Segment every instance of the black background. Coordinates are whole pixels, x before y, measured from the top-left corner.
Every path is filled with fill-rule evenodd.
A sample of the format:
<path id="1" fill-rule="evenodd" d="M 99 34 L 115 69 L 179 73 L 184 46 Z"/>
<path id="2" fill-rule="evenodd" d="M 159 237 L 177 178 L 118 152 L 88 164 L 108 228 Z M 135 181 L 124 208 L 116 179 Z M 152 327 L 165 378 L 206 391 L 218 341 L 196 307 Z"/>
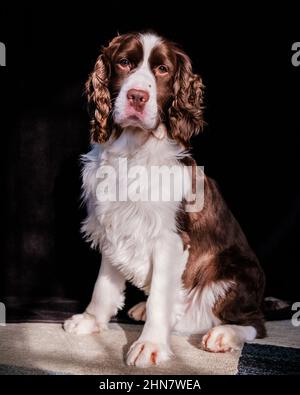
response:
<path id="1" fill-rule="evenodd" d="M 195 71 L 202 75 L 206 88 L 206 126 L 204 132 L 193 141 L 194 154 L 199 164 L 204 165 L 206 172 L 217 180 L 229 205 L 243 228 L 267 275 L 267 294 L 295 301 L 299 299 L 297 269 L 299 262 L 299 248 L 298 223 L 300 211 L 299 194 L 299 105 L 300 69 L 291 65 L 292 43 L 300 40 L 300 29 L 296 22 L 297 9 L 291 8 L 282 9 L 273 5 L 265 11 L 260 7 L 217 5 L 208 10 L 202 2 L 130 2 L 90 3 L 86 1 L 79 5 L 36 5 L 0 7 L 0 40 L 7 46 L 7 67 L 0 67 L 1 197 L 0 295 L 37 300 L 44 297 L 71 298 L 85 303 L 89 299 L 101 259 L 82 239 L 78 229 L 86 211 L 80 205 L 80 176 L 79 155 L 87 151 L 89 146 L 88 120 L 83 92 L 83 85 L 103 45 L 118 33 L 150 28 L 180 44 L 192 59 Z M 126 295 L 133 298 L 132 288 Z"/>

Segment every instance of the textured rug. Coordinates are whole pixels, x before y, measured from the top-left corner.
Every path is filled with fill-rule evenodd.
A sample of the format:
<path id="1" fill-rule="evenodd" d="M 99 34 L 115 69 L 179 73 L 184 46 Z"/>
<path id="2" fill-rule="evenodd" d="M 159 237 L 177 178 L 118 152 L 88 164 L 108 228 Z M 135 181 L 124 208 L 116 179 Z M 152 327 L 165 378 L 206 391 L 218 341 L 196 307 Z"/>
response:
<path id="1" fill-rule="evenodd" d="M 295 348 L 255 344 L 245 344 L 239 361 L 238 372 L 239 375 L 300 375 L 300 350 Z"/>
<path id="2" fill-rule="evenodd" d="M 81 336 L 71 335 L 64 332 L 60 324 L 40 323 L 27 323 L 9 324 L 0 328 L 0 374 L 42 375 L 91 374 L 111 374 L 115 375 L 126 374 L 147 374 L 198 375 L 293 374 L 299 374 L 299 366 L 300 328 L 293 327 L 290 321 L 273 322 L 266 323 L 270 336 L 265 339 L 256 341 L 255 344 L 246 344 L 241 352 L 218 354 L 208 353 L 199 349 L 200 336 L 187 336 L 174 333 L 172 337 L 172 345 L 176 358 L 160 366 L 146 369 L 140 369 L 125 366 L 124 358 L 129 347 L 133 341 L 137 339 L 141 330 L 141 325 L 118 324 L 114 323 L 110 324 L 110 330 L 99 334 Z"/>

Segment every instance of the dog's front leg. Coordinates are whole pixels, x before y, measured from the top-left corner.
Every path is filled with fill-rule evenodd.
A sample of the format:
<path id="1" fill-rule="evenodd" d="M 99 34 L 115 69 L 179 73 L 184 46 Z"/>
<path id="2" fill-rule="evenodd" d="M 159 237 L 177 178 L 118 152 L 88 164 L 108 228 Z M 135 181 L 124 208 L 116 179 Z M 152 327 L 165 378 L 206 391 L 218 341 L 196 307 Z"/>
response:
<path id="1" fill-rule="evenodd" d="M 67 332 L 75 334 L 87 334 L 100 331 L 106 329 L 108 323 L 111 317 L 115 315 L 119 309 L 123 307 L 124 297 L 123 293 L 125 286 L 125 277 L 113 266 L 109 260 L 102 256 L 102 261 L 97 280 L 95 284 L 91 300 L 84 313 L 82 314 L 77 314 L 65 321 L 64 328 Z"/>
<path id="2" fill-rule="evenodd" d="M 173 355 L 170 346 L 170 335 L 172 327 L 174 323 L 175 305 L 178 301 L 181 290 L 181 277 L 187 258 L 187 252 L 183 251 L 182 241 L 178 235 L 174 233 L 169 233 L 156 242 L 153 252 L 153 270 L 149 295 L 146 306 L 146 321 L 139 339 L 131 346 L 127 356 L 127 364 L 142 367 L 147 367 L 151 365 L 157 365 L 162 362 L 167 360 Z"/>

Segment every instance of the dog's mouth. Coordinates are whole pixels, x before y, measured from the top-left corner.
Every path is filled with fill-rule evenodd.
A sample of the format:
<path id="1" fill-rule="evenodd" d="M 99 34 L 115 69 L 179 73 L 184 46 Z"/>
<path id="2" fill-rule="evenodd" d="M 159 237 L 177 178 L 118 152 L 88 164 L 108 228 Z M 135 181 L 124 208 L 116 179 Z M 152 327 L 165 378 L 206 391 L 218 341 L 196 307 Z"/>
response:
<path id="1" fill-rule="evenodd" d="M 125 128 L 126 127 L 132 127 L 144 130 L 145 131 L 152 131 L 153 127 L 156 123 L 152 126 L 151 123 L 153 122 L 149 122 L 143 113 L 134 112 L 136 113 L 131 113 L 127 115 L 122 119 L 120 123 L 119 123 L 121 127 Z"/>
<path id="2" fill-rule="evenodd" d="M 127 118 L 127 120 L 132 122 L 135 123 L 140 123 L 142 122 L 139 116 L 137 115 L 133 115 L 135 114 L 131 115 Z"/>
<path id="3" fill-rule="evenodd" d="M 121 126 L 124 127 L 139 127 L 143 129 L 145 129 L 145 125 L 142 119 L 137 115 L 133 114 L 128 116 L 121 122 Z"/>
<path id="4" fill-rule="evenodd" d="M 143 109 L 137 110 L 133 107 L 129 105 L 125 105 L 125 108 L 121 106 L 116 103 L 113 113 L 113 118 L 116 123 L 123 128 L 132 127 L 137 129 L 141 129 L 145 131 L 150 131 L 154 129 L 154 128 L 158 126 L 158 119 L 157 112 L 147 106 L 146 105 Z"/>

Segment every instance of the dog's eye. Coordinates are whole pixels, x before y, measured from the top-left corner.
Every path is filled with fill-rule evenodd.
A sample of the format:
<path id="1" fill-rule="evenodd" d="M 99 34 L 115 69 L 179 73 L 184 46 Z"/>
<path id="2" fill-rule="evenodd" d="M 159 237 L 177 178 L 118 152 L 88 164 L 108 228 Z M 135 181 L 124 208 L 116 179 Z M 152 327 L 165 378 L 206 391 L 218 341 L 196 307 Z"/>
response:
<path id="1" fill-rule="evenodd" d="M 168 73 L 168 67 L 165 65 L 159 65 L 156 69 L 159 74 L 164 74 Z"/>
<path id="2" fill-rule="evenodd" d="M 119 60 L 119 64 L 123 67 L 125 68 L 130 67 L 131 63 L 130 62 L 127 58 L 123 58 Z"/>

